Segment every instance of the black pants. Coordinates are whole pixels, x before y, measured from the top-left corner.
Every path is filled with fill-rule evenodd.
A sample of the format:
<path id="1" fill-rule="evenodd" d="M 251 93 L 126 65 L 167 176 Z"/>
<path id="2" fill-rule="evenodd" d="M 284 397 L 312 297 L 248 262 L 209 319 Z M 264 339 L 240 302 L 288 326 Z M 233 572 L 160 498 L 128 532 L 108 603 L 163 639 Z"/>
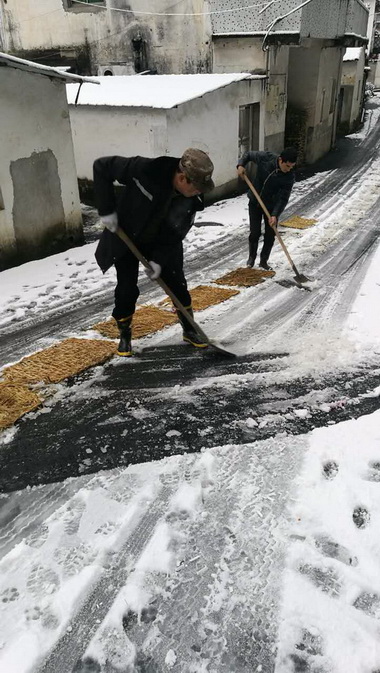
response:
<path id="1" fill-rule="evenodd" d="M 118 320 L 132 316 L 135 311 L 136 302 L 139 296 L 138 279 L 139 263 L 133 253 L 127 250 L 124 256 L 115 263 L 117 275 L 117 284 L 115 290 L 115 306 L 112 314 L 115 319 Z M 182 243 L 175 247 L 169 260 L 162 270 L 161 278 L 168 286 L 186 308 L 191 306 L 191 297 L 188 291 L 186 281 L 183 270 L 183 250 Z M 149 250 L 140 250 L 149 261 L 150 259 Z"/>
<path id="2" fill-rule="evenodd" d="M 249 237 L 249 256 L 254 259 L 256 258 L 258 245 L 261 234 L 261 225 L 262 219 L 264 216 L 265 227 L 263 247 L 261 248 L 260 261 L 267 262 L 274 243 L 275 235 L 273 228 L 269 225 L 268 220 L 264 213 L 258 204 L 250 200 L 249 205 L 250 234 Z"/>

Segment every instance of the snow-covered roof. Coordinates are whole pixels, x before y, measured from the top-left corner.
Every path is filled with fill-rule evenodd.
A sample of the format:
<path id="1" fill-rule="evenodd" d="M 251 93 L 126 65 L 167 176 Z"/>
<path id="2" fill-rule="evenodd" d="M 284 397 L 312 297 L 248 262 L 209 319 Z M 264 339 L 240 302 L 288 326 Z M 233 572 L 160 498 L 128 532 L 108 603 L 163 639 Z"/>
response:
<path id="1" fill-rule="evenodd" d="M 343 61 L 352 61 L 359 60 L 362 51 L 362 47 L 348 47 L 350 48 L 346 48 L 346 51 L 343 57 Z"/>
<path id="2" fill-rule="evenodd" d="M 198 98 L 210 92 L 226 86 L 232 83 L 246 79 L 264 79 L 264 75 L 252 75 L 248 73 L 230 73 L 226 74 L 198 74 L 144 75 L 118 76 L 103 76 L 96 78 L 100 83 L 99 88 L 82 86 L 78 100 L 78 105 L 119 106 L 159 108 L 168 109 L 190 100 Z M 67 84 L 67 96 L 69 104 L 75 104 L 78 87 L 72 84 Z"/>
<path id="3" fill-rule="evenodd" d="M 98 82 L 95 78 L 87 77 L 66 72 L 61 68 L 44 65 L 20 58 L 1 52 L 0 53 L 0 67 L 10 67 L 23 70 L 32 73 L 51 77 L 63 80 L 67 82 L 85 82 L 98 84 Z"/>

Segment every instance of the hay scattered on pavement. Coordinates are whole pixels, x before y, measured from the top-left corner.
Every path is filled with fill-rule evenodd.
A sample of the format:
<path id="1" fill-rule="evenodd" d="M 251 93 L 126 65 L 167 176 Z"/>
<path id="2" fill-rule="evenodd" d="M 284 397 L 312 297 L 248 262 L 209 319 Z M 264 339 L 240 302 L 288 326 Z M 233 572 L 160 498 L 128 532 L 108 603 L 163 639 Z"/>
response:
<path id="1" fill-rule="evenodd" d="M 132 332 L 132 339 L 139 338 L 155 332 L 169 325 L 174 324 L 177 320 L 176 314 L 167 311 L 154 306 L 145 306 L 137 309 L 133 317 Z M 93 326 L 92 329 L 96 330 L 105 337 L 116 339 L 119 337 L 119 331 L 116 322 L 113 318 L 110 320 L 101 322 Z"/>
<path id="2" fill-rule="evenodd" d="M 297 216 L 292 216 L 292 217 L 282 222 L 280 222 L 280 226 L 299 229 L 305 229 L 311 227 L 318 221 L 314 219 L 309 219 Z"/>
<path id="3" fill-rule="evenodd" d="M 195 311 L 202 310 L 214 305 L 216 305 L 239 293 L 239 290 L 230 290 L 226 288 L 222 288 L 209 286 L 198 286 L 189 291 L 192 299 L 192 306 Z M 160 303 L 166 305 L 172 305 L 171 299 L 167 298 Z"/>
<path id="4" fill-rule="evenodd" d="M 10 366 L 3 370 L 3 375 L 5 382 L 24 383 L 36 383 L 40 382 L 51 383 L 56 383 L 81 372 L 92 366 L 101 364 L 114 355 L 116 351 L 116 346 L 114 342 L 109 341 L 69 338 L 60 343 L 22 359 L 19 363 Z"/>
<path id="5" fill-rule="evenodd" d="M 242 267 L 230 272 L 213 282 L 222 285 L 242 286 L 245 287 L 254 286 L 261 283 L 266 279 L 275 275 L 275 271 L 267 271 L 263 269 L 259 269 L 246 267 Z"/>
<path id="6" fill-rule="evenodd" d="M 0 382 L 0 429 L 4 429 L 10 426 L 24 414 L 37 408 L 42 404 L 42 399 L 33 391 L 26 386 L 7 382 Z"/>

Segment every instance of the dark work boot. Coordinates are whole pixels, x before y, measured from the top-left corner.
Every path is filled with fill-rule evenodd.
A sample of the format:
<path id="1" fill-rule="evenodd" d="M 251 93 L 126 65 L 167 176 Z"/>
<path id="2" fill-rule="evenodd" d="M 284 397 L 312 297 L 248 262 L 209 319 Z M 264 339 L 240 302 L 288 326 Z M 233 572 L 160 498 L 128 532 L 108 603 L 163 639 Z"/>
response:
<path id="1" fill-rule="evenodd" d="M 118 355 L 126 357 L 132 356 L 131 338 L 132 334 L 132 316 L 125 319 L 121 319 L 117 320 L 117 324 L 119 328 L 120 332 L 120 340 L 117 351 Z"/>
<path id="2" fill-rule="evenodd" d="M 202 338 L 195 330 L 191 324 L 186 319 L 177 308 L 177 316 L 182 326 L 183 330 L 183 340 L 198 348 L 205 348 L 209 345 Z M 185 307 L 192 318 L 193 316 L 193 311 L 191 307 Z"/>
<path id="3" fill-rule="evenodd" d="M 264 269 L 268 271 L 272 271 L 273 270 L 271 266 L 269 266 L 268 262 L 266 260 L 260 259 L 260 262 L 259 266 Z"/>
<path id="4" fill-rule="evenodd" d="M 255 258 L 250 255 L 247 261 L 246 266 L 251 268 L 253 267 L 255 262 Z"/>

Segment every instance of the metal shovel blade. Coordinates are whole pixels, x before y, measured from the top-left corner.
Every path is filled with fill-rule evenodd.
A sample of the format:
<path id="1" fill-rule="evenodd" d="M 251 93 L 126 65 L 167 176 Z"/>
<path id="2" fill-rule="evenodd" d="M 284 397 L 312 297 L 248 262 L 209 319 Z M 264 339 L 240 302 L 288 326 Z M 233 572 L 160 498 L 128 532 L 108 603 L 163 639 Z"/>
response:
<path id="1" fill-rule="evenodd" d="M 302 284 L 303 283 L 311 282 L 315 279 L 307 277 L 303 274 L 298 274 L 294 276 L 294 280 L 298 281 L 297 282 Z"/>
<path id="2" fill-rule="evenodd" d="M 213 354 L 228 358 L 236 358 L 237 356 L 236 354 L 226 350 L 223 348 L 209 341 L 208 344 L 208 348 L 204 349 L 204 351 L 205 355 L 209 354 Z"/>

